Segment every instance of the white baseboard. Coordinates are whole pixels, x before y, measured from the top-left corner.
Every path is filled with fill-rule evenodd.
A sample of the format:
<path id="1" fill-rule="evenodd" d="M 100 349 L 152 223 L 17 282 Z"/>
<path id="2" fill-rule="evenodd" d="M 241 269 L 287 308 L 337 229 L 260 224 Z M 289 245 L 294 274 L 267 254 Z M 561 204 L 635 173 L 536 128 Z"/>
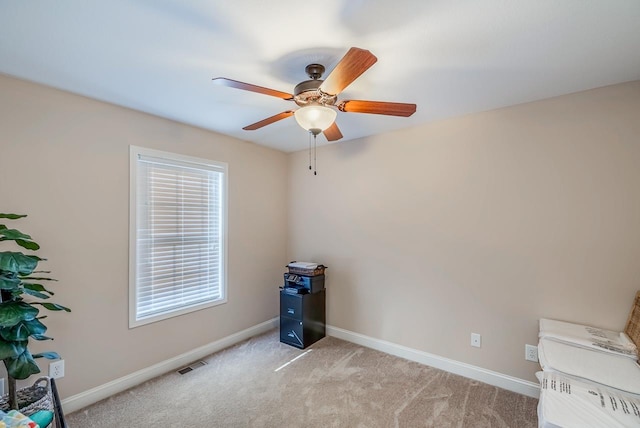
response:
<path id="1" fill-rule="evenodd" d="M 539 398 L 539 385 L 535 383 L 496 372 L 436 355 L 360 334 L 332 326 L 327 326 L 327 334 L 334 337 L 376 350 L 423 364 L 495 386 L 534 398 Z"/>
<path id="2" fill-rule="evenodd" d="M 194 361 L 202 358 L 240 342 L 273 329 L 278 326 L 279 317 L 267 321 L 216 341 L 138 371 L 62 400 L 63 409 L 65 413 L 71 413 L 92 404 L 166 373 L 183 367 Z"/>

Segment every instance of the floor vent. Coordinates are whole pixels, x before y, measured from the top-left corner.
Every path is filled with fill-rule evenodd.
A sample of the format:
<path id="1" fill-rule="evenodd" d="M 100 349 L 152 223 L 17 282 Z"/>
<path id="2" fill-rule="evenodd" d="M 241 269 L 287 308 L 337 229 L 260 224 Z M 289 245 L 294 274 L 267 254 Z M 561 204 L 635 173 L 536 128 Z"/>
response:
<path id="1" fill-rule="evenodd" d="M 183 375 L 203 366 L 207 364 L 205 361 L 197 361 L 186 367 L 182 368 L 177 371 L 179 374 Z"/>

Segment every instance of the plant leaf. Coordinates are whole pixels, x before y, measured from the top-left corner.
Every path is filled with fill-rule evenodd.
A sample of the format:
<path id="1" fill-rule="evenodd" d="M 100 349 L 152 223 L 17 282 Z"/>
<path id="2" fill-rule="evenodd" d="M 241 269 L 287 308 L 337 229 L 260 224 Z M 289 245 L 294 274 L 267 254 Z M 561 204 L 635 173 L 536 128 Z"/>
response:
<path id="1" fill-rule="evenodd" d="M 21 276 L 22 281 L 23 280 L 38 281 L 58 281 L 57 279 L 42 277 L 35 277 L 25 276 Z"/>
<path id="2" fill-rule="evenodd" d="M 33 302 L 30 304 L 34 305 L 36 304 L 41 305 L 47 309 L 53 311 L 62 311 L 71 312 L 71 310 L 70 309 L 58 304 L 45 302 Z"/>
<path id="3" fill-rule="evenodd" d="M 23 253 L 15 252 L 0 252 L 0 270 L 2 270 L 25 275 L 32 273 L 41 259 L 36 256 L 28 255 L 24 255 Z"/>
<path id="4" fill-rule="evenodd" d="M 24 351 L 24 347 L 19 343 L 8 341 L 0 340 L 0 359 L 14 358 L 20 355 Z"/>
<path id="5" fill-rule="evenodd" d="M 21 301 L 20 302 L 10 301 L 8 302 L 0 303 L 0 327 L 12 327 L 22 321 L 29 321 L 35 319 L 39 312 L 39 310 L 31 305 Z"/>
<path id="6" fill-rule="evenodd" d="M 23 290 L 20 288 L 18 287 L 11 290 L 10 291 L 11 295 L 11 299 L 14 301 L 20 301 L 25 300 L 22 298 Z"/>
<path id="7" fill-rule="evenodd" d="M 22 322 L 27 326 L 27 327 L 31 335 L 39 335 L 43 334 L 47 331 L 47 327 L 41 322 L 36 318 L 36 319 L 31 320 Z"/>
<path id="8" fill-rule="evenodd" d="M 25 293 L 38 298 L 43 299 L 49 299 L 51 296 L 47 294 L 42 293 L 28 288 L 24 288 L 21 290 Z"/>
<path id="9" fill-rule="evenodd" d="M 17 219 L 27 217 L 27 215 L 9 214 L 4 213 L 0 213 L 0 218 L 13 219 Z"/>
<path id="10" fill-rule="evenodd" d="M 41 336 L 47 331 L 47 327 L 37 319 L 26 321 L 21 321 L 14 326 L 0 329 L 0 337 L 8 342 L 27 341 L 30 336 L 32 336 L 37 340 L 41 340 L 36 336 Z"/>
<path id="11" fill-rule="evenodd" d="M 40 249 L 40 246 L 36 242 L 29 240 L 16 239 L 15 242 L 20 246 L 26 249 L 35 251 L 36 250 Z"/>
<path id="12" fill-rule="evenodd" d="M 23 324 L 23 322 L 19 322 L 19 323 L 12 327 L 7 328 L 3 328 L 0 332 L 0 336 L 5 340 L 9 342 L 23 341 L 27 341 L 30 335 L 30 333 L 26 325 Z"/>
<path id="13" fill-rule="evenodd" d="M 37 250 L 41 247 L 37 243 L 32 240 L 31 236 L 23 233 L 15 229 L 8 229 L 0 229 L 0 241 L 7 240 L 12 240 L 22 247 L 31 250 Z"/>
<path id="14" fill-rule="evenodd" d="M 22 286 L 26 289 L 28 289 L 34 291 L 47 293 L 53 297 L 54 293 L 48 290 L 43 286 L 41 284 L 23 283 Z"/>
<path id="15" fill-rule="evenodd" d="M 6 226 L 2 225 L 4 227 L 0 228 L 0 236 L 4 236 L 5 241 L 6 240 L 10 240 L 23 239 L 30 240 L 32 239 L 30 235 L 25 234 L 16 229 L 10 229 L 6 228 Z"/>
<path id="16" fill-rule="evenodd" d="M 25 379 L 34 374 L 40 373 L 40 370 L 29 351 L 25 348 L 24 352 L 17 357 L 4 360 L 7 371 L 9 375 L 16 379 Z"/>
<path id="17" fill-rule="evenodd" d="M 61 358 L 59 354 L 58 353 L 49 351 L 50 352 L 46 352 L 38 353 L 33 355 L 33 358 L 38 358 L 55 359 L 59 359 Z"/>
<path id="18" fill-rule="evenodd" d="M 21 281 L 15 274 L 10 274 L 12 273 L 6 271 L 4 275 L 0 275 L 0 289 L 5 290 L 10 290 L 15 288 L 19 285 Z"/>
<path id="19" fill-rule="evenodd" d="M 30 337 L 32 337 L 36 340 L 40 341 L 49 340 L 54 340 L 52 339 L 54 338 L 43 335 L 34 335 Z"/>

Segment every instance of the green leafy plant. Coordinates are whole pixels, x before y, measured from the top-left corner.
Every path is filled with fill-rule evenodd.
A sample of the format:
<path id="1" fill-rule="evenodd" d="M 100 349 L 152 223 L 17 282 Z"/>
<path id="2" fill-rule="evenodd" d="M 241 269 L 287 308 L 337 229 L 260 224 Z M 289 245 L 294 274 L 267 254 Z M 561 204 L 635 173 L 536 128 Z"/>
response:
<path id="1" fill-rule="evenodd" d="M 11 408 L 18 409 L 15 384 L 16 379 L 25 379 L 41 371 L 33 359 L 42 357 L 50 359 L 60 358 L 56 352 L 31 353 L 28 348 L 30 338 L 40 341 L 53 339 L 45 335 L 47 327 L 40 321 L 47 317 L 40 315 L 40 307 L 53 311 L 62 311 L 71 312 L 68 308 L 54 303 L 46 302 L 54 293 L 48 290 L 41 282 L 56 281 L 46 276 L 49 272 L 36 270 L 39 262 L 45 260 L 35 255 L 14 251 L 0 251 L 0 357 L 3 361 L 9 377 L 9 399 Z M 10 241 L 27 250 L 37 251 L 40 247 L 30 236 L 0 223 L 0 241 Z M 0 213 L 0 219 L 15 220 L 25 217 L 27 215 L 5 214 Z"/>

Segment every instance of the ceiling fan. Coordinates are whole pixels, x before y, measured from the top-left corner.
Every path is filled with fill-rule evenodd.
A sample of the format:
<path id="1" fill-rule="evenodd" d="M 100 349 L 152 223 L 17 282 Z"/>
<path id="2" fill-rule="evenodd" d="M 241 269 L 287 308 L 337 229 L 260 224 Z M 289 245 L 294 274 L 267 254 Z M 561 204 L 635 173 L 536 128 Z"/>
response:
<path id="1" fill-rule="evenodd" d="M 338 96 L 342 91 L 375 63 L 377 59 L 370 51 L 353 47 L 344 56 L 325 80 L 320 80 L 326 68 L 320 64 L 308 64 L 305 69 L 311 80 L 304 81 L 295 86 L 293 94 L 271 89 L 221 77 L 214 78 L 212 82 L 225 86 L 259 93 L 295 102 L 300 108 L 296 110 L 288 110 L 242 128 L 246 130 L 255 130 L 294 115 L 298 123 L 316 137 L 321 131 L 329 141 L 336 141 L 343 137 L 335 121 L 337 114 L 333 106 L 342 112 L 353 113 L 364 113 L 408 117 L 416 111 L 416 104 L 358 100 L 346 100 L 338 101 Z"/>

